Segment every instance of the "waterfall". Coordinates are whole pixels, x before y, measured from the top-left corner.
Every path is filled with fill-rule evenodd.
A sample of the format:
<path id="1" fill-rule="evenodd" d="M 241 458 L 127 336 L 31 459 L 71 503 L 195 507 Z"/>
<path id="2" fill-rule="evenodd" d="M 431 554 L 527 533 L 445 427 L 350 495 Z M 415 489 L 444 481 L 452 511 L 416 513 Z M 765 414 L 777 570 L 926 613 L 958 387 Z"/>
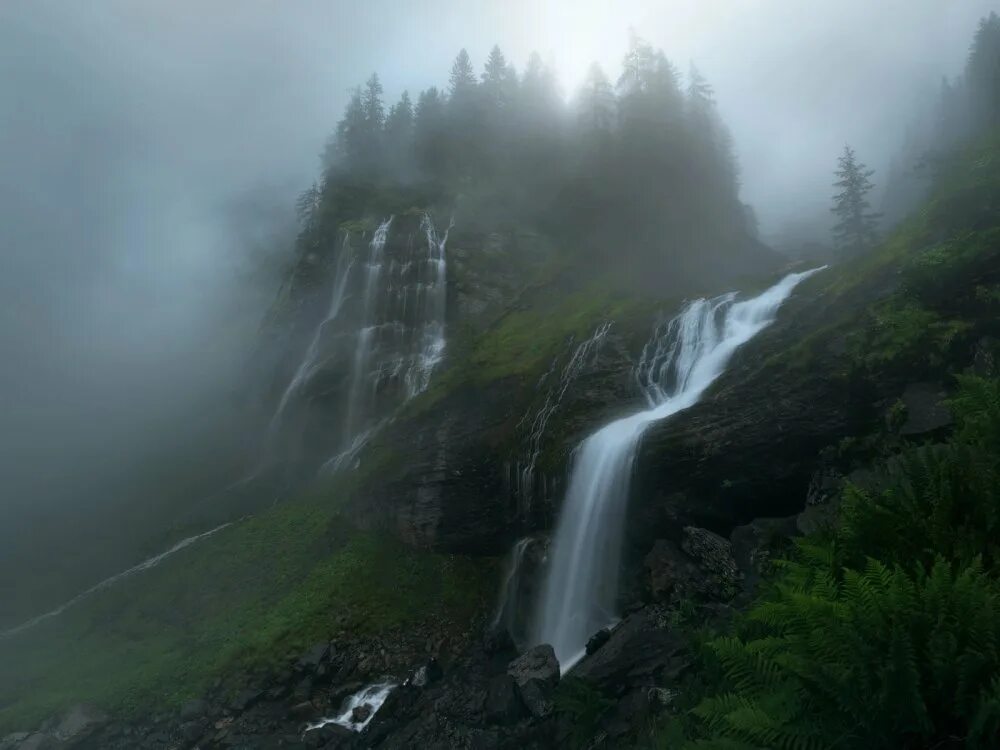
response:
<path id="1" fill-rule="evenodd" d="M 37 616 L 15 627 L 0 632 L 0 639 L 11 637 L 31 628 L 44 621 L 58 616 L 68 609 L 94 594 L 113 586 L 122 580 L 155 567 L 178 552 L 231 526 L 235 522 L 227 522 L 199 534 L 188 537 L 176 543 L 167 550 L 147 559 L 142 562 L 97 583 L 51 611 Z"/>
<path id="2" fill-rule="evenodd" d="M 331 297 L 326 316 L 317 327 L 312 339 L 300 364 L 282 395 L 269 427 L 273 433 L 280 425 L 282 417 L 290 401 L 312 374 L 320 354 L 322 337 L 325 327 L 337 319 L 343 305 L 353 265 L 349 233 L 345 232 L 341 250 L 338 259 L 332 286 Z"/>
<path id="3" fill-rule="evenodd" d="M 323 421 L 318 430 L 329 437 L 327 457 L 320 471 L 333 472 L 355 467 L 366 444 L 390 421 L 403 403 L 427 390 L 433 373 L 443 360 L 446 344 L 447 265 L 446 246 L 454 220 L 440 233 L 429 214 L 387 217 L 378 226 L 364 246 L 353 248 L 346 232 L 335 266 L 327 311 L 280 399 L 269 426 L 273 444 L 289 421 L 288 415 L 297 400 L 310 393 L 322 411 L 312 415 L 305 409 L 300 411 L 308 426 Z"/>
<path id="4" fill-rule="evenodd" d="M 425 214 L 420 225 L 426 236 L 427 255 L 419 261 L 424 267 L 423 280 L 418 283 L 417 334 L 414 338 L 416 352 L 404 377 L 408 399 L 427 389 L 432 372 L 443 357 L 445 346 L 445 323 L 447 271 L 445 251 L 449 233 L 454 224 L 453 220 L 443 234 L 439 236 L 429 215 Z M 406 314 L 406 292 L 404 287 L 403 307 L 404 319 Z"/>
<path id="5" fill-rule="evenodd" d="M 529 508 L 534 492 L 536 463 L 541 453 L 542 439 L 549 421 L 560 405 L 569 387 L 583 371 L 588 366 L 593 363 L 611 327 L 611 322 L 605 322 L 597 327 L 590 337 L 578 345 L 562 371 L 558 380 L 550 386 L 543 404 L 530 420 L 531 412 L 527 412 L 518 424 L 518 429 L 523 425 L 528 425 L 528 453 L 525 463 L 518 462 L 516 466 L 516 486 L 519 503 Z M 553 362 L 551 368 L 542 377 L 538 385 L 543 385 L 555 372 L 558 356 Z"/>
<path id="6" fill-rule="evenodd" d="M 617 620 L 618 582 L 625 511 L 636 453 L 642 435 L 650 425 L 695 404 L 707 387 L 721 374 L 735 350 L 770 324 L 780 306 L 800 281 L 820 269 L 790 275 L 755 298 L 735 302 L 735 293 L 689 303 L 677 317 L 656 329 L 636 369 L 636 377 L 649 402 L 649 409 L 611 422 L 586 438 L 575 450 L 566 493 L 553 542 L 534 627 L 533 641 L 552 645 L 564 672 L 582 658 L 588 637 Z"/>
<path id="7" fill-rule="evenodd" d="M 368 378 L 377 311 L 379 282 L 382 272 L 384 249 L 394 216 L 390 216 L 376 230 L 369 244 L 369 254 L 366 264 L 364 292 L 362 300 L 362 323 L 357 335 L 346 405 L 343 432 L 343 444 L 349 446 L 352 442 L 367 409 L 370 394 L 365 387 L 365 382 Z"/>
<path id="8" fill-rule="evenodd" d="M 534 540 L 532 537 L 524 537 L 517 541 L 509 556 L 500 592 L 497 609 L 492 624 L 493 628 L 504 626 L 513 635 L 515 631 L 515 621 L 518 609 L 519 589 L 521 578 L 521 571 L 527 551 Z"/>

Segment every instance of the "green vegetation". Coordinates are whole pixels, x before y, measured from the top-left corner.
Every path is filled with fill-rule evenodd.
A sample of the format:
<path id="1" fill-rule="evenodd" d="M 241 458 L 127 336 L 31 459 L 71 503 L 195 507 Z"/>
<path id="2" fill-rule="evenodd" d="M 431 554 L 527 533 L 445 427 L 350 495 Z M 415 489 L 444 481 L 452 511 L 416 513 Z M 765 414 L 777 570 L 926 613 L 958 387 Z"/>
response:
<path id="1" fill-rule="evenodd" d="M 1000 587 L 997 534 L 1000 512 L 1000 381 L 962 377 L 959 393 L 951 404 L 960 426 L 945 445 L 910 447 L 884 465 L 872 488 L 847 487 L 837 528 L 798 540 L 793 558 L 779 562 L 769 588 L 734 626 L 732 634 L 710 640 L 703 652 L 704 674 L 718 674 L 713 683 L 694 685 L 687 693 L 690 711 L 661 731 L 670 736 L 688 735 L 687 748 L 808 748 L 935 747 L 953 741 L 972 748 L 994 748 L 1000 738 Z"/>
<path id="2" fill-rule="evenodd" d="M 483 596 L 493 590 L 493 562 L 420 552 L 385 537 L 349 528 L 328 499 L 319 496 L 283 504 L 237 523 L 150 570 L 98 594 L 29 631 L 0 642 L 0 660 L 5 677 L 0 682 L 0 731 L 29 728 L 71 703 L 87 700 L 122 715 L 174 706 L 203 692 L 217 678 L 277 668 L 316 641 L 330 638 L 340 631 L 359 636 L 430 623 L 445 631 L 462 629 L 487 604 Z"/>
<path id="3" fill-rule="evenodd" d="M 828 375 L 865 378 L 872 382 L 904 374 L 911 379 L 944 369 L 956 352 L 983 335 L 992 335 L 1000 310 L 995 289 L 1000 276 L 1000 136 L 991 136 L 943 161 L 931 200 L 874 250 L 804 282 L 827 299 L 826 318 L 811 322 L 799 340 L 771 357 L 771 365 L 806 370 L 818 367 L 825 354 L 844 347 L 846 356 L 829 362 L 837 368 Z"/>
<path id="4" fill-rule="evenodd" d="M 614 705 L 614 701 L 605 695 L 589 681 L 569 676 L 562 680 L 556 688 L 554 699 L 556 713 L 567 719 L 570 730 L 568 741 L 571 748 L 586 748 L 596 733 L 602 718 Z"/>

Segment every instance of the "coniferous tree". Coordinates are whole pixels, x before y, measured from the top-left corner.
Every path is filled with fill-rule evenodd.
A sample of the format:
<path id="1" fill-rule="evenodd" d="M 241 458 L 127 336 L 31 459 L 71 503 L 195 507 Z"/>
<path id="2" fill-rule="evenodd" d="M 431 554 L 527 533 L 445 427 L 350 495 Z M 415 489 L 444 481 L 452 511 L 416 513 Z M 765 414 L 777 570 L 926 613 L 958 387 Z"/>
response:
<path id="1" fill-rule="evenodd" d="M 414 154 L 416 163 L 428 176 L 439 177 L 443 172 L 445 160 L 446 135 L 444 131 L 445 119 L 444 99 L 436 87 L 431 87 L 419 95 L 414 114 Z"/>
<path id="2" fill-rule="evenodd" d="M 499 47 L 495 45 L 492 49 L 485 65 L 481 78 L 481 86 L 487 106 L 495 112 L 503 109 L 508 105 L 507 96 L 509 92 L 508 81 L 509 67 L 503 54 Z"/>
<path id="3" fill-rule="evenodd" d="M 604 72 L 598 64 L 594 63 L 590 68 L 586 79 L 580 91 L 577 104 L 577 112 L 579 123 L 585 132 L 609 132 L 613 126 L 615 114 L 615 94 L 610 82 Z"/>
<path id="4" fill-rule="evenodd" d="M 967 62 L 965 76 L 974 124 L 977 129 L 987 128 L 997 124 L 1000 119 L 1000 17 L 993 11 L 989 16 L 981 20 L 973 41 Z"/>
<path id="5" fill-rule="evenodd" d="M 449 82 L 449 93 L 452 100 L 461 99 L 470 95 L 476 89 L 476 79 L 471 61 L 467 52 L 463 47 L 458 54 L 452 66 Z"/>
<path id="6" fill-rule="evenodd" d="M 399 101 L 392 106 L 386 119 L 384 135 L 386 164 L 398 174 L 406 174 L 412 161 L 414 121 L 414 111 L 408 91 L 404 91 Z"/>
<path id="7" fill-rule="evenodd" d="M 328 146 L 326 159 L 332 164 L 338 161 L 349 169 L 361 167 L 364 160 L 367 124 L 361 90 L 355 87 L 351 92 L 344 116 L 338 124 L 334 144 L 333 155 Z"/>
<path id="8" fill-rule="evenodd" d="M 362 96 L 362 107 L 366 126 L 369 133 L 378 133 L 383 128 L 385 120 L 385 113 L 383 99 L 383 88 L 377 74 L 373 73 L 366 83 L 364 92 Z"/>
<path id="9" fill-rule="evenodd" d="M 845 146 L 844 154 L 838 159 L 838 168 L 835 173 L 837 178 L 835 185 L 840 191 L 834 198 L 835 203 L 832 210 L 838 219 L 833 231 L 835 242 L 840 249 L 850 254 L 858 254 L 870 248 L 876 242 L 879 215 L 870 211 L 870 204 L 867 196 L 874 186 L 870 179 L 875 172 L 857 160 L 854 150 L 849 146 Z"/>

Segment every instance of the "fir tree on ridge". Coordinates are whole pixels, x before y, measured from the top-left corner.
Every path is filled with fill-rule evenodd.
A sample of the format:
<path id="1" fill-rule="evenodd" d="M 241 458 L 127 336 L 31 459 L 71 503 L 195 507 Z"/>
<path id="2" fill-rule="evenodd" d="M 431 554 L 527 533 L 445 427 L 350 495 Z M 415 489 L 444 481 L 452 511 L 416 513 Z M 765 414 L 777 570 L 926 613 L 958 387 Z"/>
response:
<path id="1" fill-rule="evenodd" d="M 849 254 L 856 255 L 872 247 L 878 239 L 878 223 L 881 215 L 870 211 L 870 203 L 867 196 L 874 186 L 870 178 L 875 173 L 858 160 L 854 151 L 850 146 L 846 146 L 843 155 L 838 158 L 838 168 L 835 173 L 837 181 L 833 184 L 841 190 L 834 198 L 834 206 L 832 210 L 838 219 L 833 231 L 834 240 L 838 248 Z"/>

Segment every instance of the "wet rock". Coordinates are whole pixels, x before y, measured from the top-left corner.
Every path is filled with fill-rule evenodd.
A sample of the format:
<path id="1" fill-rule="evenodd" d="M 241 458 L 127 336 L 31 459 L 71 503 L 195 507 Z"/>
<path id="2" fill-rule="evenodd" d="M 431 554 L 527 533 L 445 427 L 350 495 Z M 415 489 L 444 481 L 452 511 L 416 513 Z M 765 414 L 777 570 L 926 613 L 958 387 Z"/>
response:
<path id="1" fill-rule="evenodd" d="M 431 684 L 437 682 L 444 676 L 444 672 L 437 658 L 432 657 L 424 667 L 425 673 L 426 683 Z"/>
<path id="2" fill-rule="evenodd" d="M 587 656 L 591 655 L 603 646 L 610 639 L 611 633 L 608 628 L 604 628 L 593 635 L 587 642 L 585 649 Z"/>
<path id="3" fill-rule="evenodd" d="M 328 642 L 321 642 L 314 645 L 302 655 L 295 665 L 296 670 L 300 672 L 315 672 L 323 662 L 329 658 L 331 651 L 331 644 Z"/>
<path id="4" fill-rule="evenodd" d="M 548 644 L 542 644 L 532 648 L 513 661 L 508 666 L 507 673 L 513 677 L 519 686 L 536 679 L 546 685 L 554 687 L 560 679 L 560 667 L 552 646 Z"/>
<path id="5" fill-rule="evenodd" d="M 690 657 L 685 640 L 674 632 L 660 627 L 656 614 L 648 608 L 625 618 L 612 633 L 608 642 L 592 656 L 584 658 L 574 669 L 574 676 L 589 680 L 602 689 L 611 692 L 620 692 L 631 686 L 651 687 L 674 679 L 690 664 Z"/>
<path id="6" fill-rule="evenodd" d="M 689 526 L 683 529 L 682 550 L 695 560 L 699 566 L 710 574 L 713 586 L 717 589 L 723 598 L 728 598 L 734 594 L 741 576 L 733 556 L 732 545 L 728 540 L 706 529 Z"/>
<path id="7" fill-rule="evenodd" d="M 516 722 L 524 713 L 524 709 L 514 677 L 508 674 L 503 674 L 495 677 L 490 683 L 486 695 L 483 708 L 487 723 L 496 724 L 507 724 Z"/>
<path id="8" fill-rule="evenodd" d="M 521 700 L 531 714 L 537 718 L 543 718 L 548 716 L 554 711 L 554 704 L 552 698 L 553 686 L 538 679 L 533 679 L 517 687 Z"/>
<path id="9" fill-rule="evenodd" d="M 370 703 L 365 703 L 354 707 L 351 713 L 351 721 L 355 723 L 363 723 L 373 715 L 373 707 Z"/>
<path id="10" fill-rule="evenodd" d="M 942 402 L 946 394 L 938 384 L 921 382 L 910 384 L 905 388 L 901 400 L 906 410 L 906 418 L 899 430 L 900 435 L 909 437 L 922 436 L 937 432 L 949 427 L 953 424 L 953 418 L 950 412 Z"/>
<path id="11" fill-rule="evenodd" d="M 341 684 L 329 690 L 329 698 L 332 705 L 338 706 L 348 697 L 356 693 L 364 687 L 364 683 L 356 681 Z"/>

